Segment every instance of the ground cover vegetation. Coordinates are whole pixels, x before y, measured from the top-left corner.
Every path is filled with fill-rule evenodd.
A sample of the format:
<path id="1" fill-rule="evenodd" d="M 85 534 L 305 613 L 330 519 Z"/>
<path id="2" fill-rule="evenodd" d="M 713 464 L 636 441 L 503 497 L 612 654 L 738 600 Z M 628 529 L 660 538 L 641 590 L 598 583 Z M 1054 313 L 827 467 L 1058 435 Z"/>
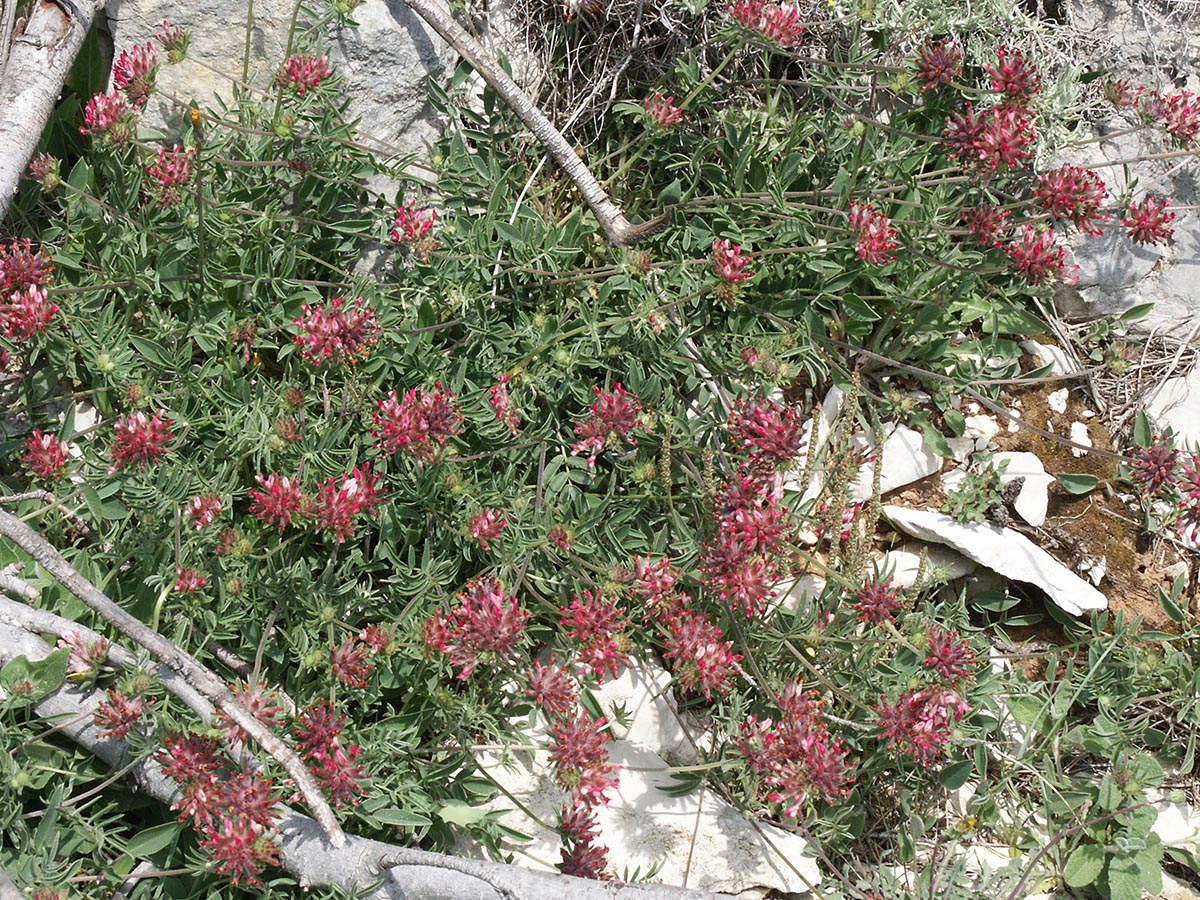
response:
<path id="1" fill-rule="evenodd" d="M 703 762 L 678 771 L 679 790 L 714 789 L 747 813 L 803 833 L 822 862 L 827 897 L 1018 896 L 1038 885 L 1126 899 L 1154 886 L 1163 866 L 1196 867 L 1189 852 L 1162 849 L 1143 789 L 1194 769 L 1200 649 L 1182 578 L 1162 599 L 1178 630 L 1152 633 L 1118 615 L 1075 621 L 999 593 L 970 604 L 932 564 L 905 590 L 873 564 L 880 498 L 848 499 L 872 452 L 852 440 L 899 418 L 948 455 L 943 435 L 963 428 L 954 397 L 989 399 L 1016 370 L 1020 338 L 1046 332 L 1051 290 L 1073 278 L 1063 235 L 1117 229 L 1142 245 L 1171 240 L 1171 199 L 1137 191 L 1110 197 L 1096 172 L 1056 160 L 1096 103 L 1116 104 L 1133 127 L 1160 131 L 1164 153 L 1193 154 L 1200 116 L 1196 98 L 1080 69 L 1025 12 L 1002 5 L 836 3 L 812 8 L 748 0 L 674 11 L 703 24 L 652 81 L 630 80 L 587 137 L 587 161 L 634 221 L 663 217 L 662 228 L 633 248 L 613 248 L 494 94 L 473 92 L 466 66 L 430 97 L 452 124 L 432 155 L 432 172 L 367 152 L 346 115 L 337 72 L 313 40 L 330 22 L 352 28 L 350 8 L 304 10 L 274 84 L 239 91 L 228 107 L 189 106 L 169 142 L 137 124 L 158 66 L 186 63 L 187 36 L 169 25 L 147 46 L 118 49 L 111 84 L 83 70 L 51 123 L 0 245 L 5 512 L 26 521 L 118 606 L 217 673 L 262 728 L 301 761 L 347 832 L 447 852 L 466 836 L 503 859 L 519 841 L 502 814 L 478 809 L 497 789 L 474 765 L 475 748 L 512 742 L 515 724 L 542 717 L 561 793 L 562 872 L 618 879 L 593 815 L 621 777 L 592 688 L 629 666 L 664 665 Z M 278 806 L 312 799 L 278 752 L 224 712 L 205 723 L 158 679 L 151 659 L 12 543 L 0 543 L 12 621 L 27 603 L 62 617 L 48 657 L 11 659 L 1 672 L 0 864 L 35 896 L 175 898 L 300 896 L 294 875 L 279 868 Z M 153 759 L 181 788 L 174 810 L 147 800 L 36 714 L 37 702 L 64 683 L 100 696 L 93 727 L 136 760 Z M 1144 421 L 1118 478 L 1143 490 L 1149 526 L 1167 533 L 1198 527 L 1197 456 L 1172 449 Z M 1011 848 L 1016 862 L 998 874 L 968 877 L 961 847 L 978 839 Z M 1037 671 L 1002 663 L 1037 619 L 1058 630 Z M 951 508 L 980 520 L 999 494 L 990 470 Z M 820 597 L 784 602 L 804 571 L 828 580 Z M 564 34 L 604 10 L 541 11 Z M 813 412 L 831 386 L 844 396 L 833 422 Z M 963 794 L 962 815 L 947 819 L 947 794 Z"/>

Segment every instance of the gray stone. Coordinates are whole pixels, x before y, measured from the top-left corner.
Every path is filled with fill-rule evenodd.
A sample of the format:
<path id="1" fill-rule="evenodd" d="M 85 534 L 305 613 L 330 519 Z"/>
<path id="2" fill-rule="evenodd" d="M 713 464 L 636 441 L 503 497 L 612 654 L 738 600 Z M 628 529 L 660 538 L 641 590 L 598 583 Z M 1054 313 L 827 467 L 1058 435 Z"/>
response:
<path id="1" fill-rule="evenodd" d="M 881 453 L 875 453 L 881 466 L 880 493 L 885 494 L 938 472 L 942 465 L 942 460 L 927 444 L 920 432 L 903 425 L 896 424 L 884 427 L 890 431 L 885 439 Z M 873 490 L 875 462 L 862 466 L 850 491 L 851 498 L 858 500 L 870 499 Z M 861 446 L 872 447 L 871 441 L 860 435 L 856 440 Z"/>
<path id="2" fill-rule="evenodd" d="M 455 54 L 400 0 L 365 0 L 352 14 L 359 27 L 326 32 L 323 36 L 335 75 L 341 77 L 343 93 L 350 99 L 349 116 L 361 118 L 360 131 L 365 141 L 387 155 L 396 152 L 425 154 L 440 130 L 427 102 L 427 79 L 445 79 Z M 164 131 L 169 137 L 178 134 L 181 115 L 191 100 L 208 107 L 217 96 L 230 103 L 235 80 L 242 80 L 248 4 L 231 0 L 191 6 L 167 0 L 111 0 L 106 9 L 116 53 L 149 40 L 165 19 L 192 32 L 189 58 L 174 66 L 161 65 L 157 81 L 158 88 L 142 117 L 142 125 Z M 293 0 L 257 0 L 253 7 L 247 83 L 268 91 L 284 58 L 293 7 Z"/>
<path id="3" fill-rule="evenodd" d="M 971 559 L 1011 580 L 1032 584 L 1043 590 L 1055 605 L 1072 615 L 1082 615 L 1086 612 L 1106 608 L 1107 601 L 1104 595 L 1068 569 L 1023 535 L 1011 530 L 977 523 L 959 523 L 949 515 L 889 505 L 882 507 L 882 514 L 896 528 L 918 539 L 949 545 Z"/>
<path id="4" fill-rule="evenodd" d="M 1200 366 L 1196 366 L 1187 376 L 1168 379 L 1154 389 L 1146 398 L 1146 413 L 1161 426 L 1169 426 L 1174 430 L 1176 444 L 1181 447 L 1200 443 Z"/>

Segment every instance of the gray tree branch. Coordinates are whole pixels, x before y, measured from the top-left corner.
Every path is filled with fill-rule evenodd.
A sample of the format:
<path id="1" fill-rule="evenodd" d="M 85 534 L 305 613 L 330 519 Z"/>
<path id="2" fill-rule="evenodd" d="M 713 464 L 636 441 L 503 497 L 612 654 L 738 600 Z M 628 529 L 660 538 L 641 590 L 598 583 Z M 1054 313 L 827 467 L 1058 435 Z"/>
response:
<path id="1" fill-rule="evenodd" d="M 27 163 L 32 156 L 73 63 L 81 48 L 97 12 L 105 5 L 106 0 L 36 0 L 29 4 L 24 22 L 9 22 L 15 9 L 15 0 L 3 0 L 5 8 L 0 34 L 0 222 L 5 218 Z"/>

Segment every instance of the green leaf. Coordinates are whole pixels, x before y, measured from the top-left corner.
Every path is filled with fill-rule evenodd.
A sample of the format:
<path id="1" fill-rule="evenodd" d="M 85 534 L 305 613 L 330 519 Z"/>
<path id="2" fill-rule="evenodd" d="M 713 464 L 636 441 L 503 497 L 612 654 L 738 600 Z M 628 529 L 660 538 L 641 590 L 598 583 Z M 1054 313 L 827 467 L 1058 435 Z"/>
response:
<path id="1" fill-rule="evenodd" d="M 1144 411 L 1139 410 L 1136 417 L 1133 434 L 1134 441 L 1137 446 L 1145 449 L 1151 445 L 1153 438 L 1153 428 L 1151 423 Z"/>
<path id="2" fill-rule="evenodd" d="M 449 802 L 435 813 L 438 818 L 449 824 L 464 826 L 476 824 L 484 819 L 490 814 L 487 809 L 472 807 L 460 802 Z"/>
<path id="3" fill-rule="evenodd" d="M 964 416 L 956 410 L 948 409 L 943 412 L 943 419 L 946 425 L 956 437 L 963 436 L 966 427 Z"/>
<path id="4" fill-rule="evenodd" d="M 431 825 L 432 821 L 429 817 L 423 814 L 390 807 L 371 813 L 372 817 L 384 824 L 402 827 L 418 827 Z M 450 821 L 443 816 L 443 820 Z"/>
<path id="5" fill-rule="evenodd" d="M 23 706 L 37 702 L 64 683 L 69 653 L 66 647 L 53 652 L 41 660 L 32 661 L 24 656 L 15 657 L 0 670 L 0 686 L 8 696 L 7 702 L 13 706 Z"/>
<path id="6" fill-rule="evenodd" d="M 1055 476 L 1060 485 L 1068 492 L 1074 495 L 1081 495 L 1086 494 L 1095 488 L 1099 483 L 1100 479 L 1093 475 L 1078 473 L 1062 473 Z"/>
<path id="7" fill-rule="evenodd" d="M 1185 613 L 1175 601 L 1165 592 L 1160 589 L 1158 593 L 1159 602 L 1165 614 L 1173 621 L 1180 623 L 1184 622 L 1186 617 Z"/>
<path id="8" fill-rule="evenodd" d="M 166 848 L 176 841 L 183 826 L 177 822 L 169 822 L 142 831 L 129 840 L 125 852 L 135 858 L 144 859 Z"/>
<path id="9" fill-rule="evenodd" d="M 1094 884 L 1103 870 L 1105 859 L 1105 854 L 1102 846 L 1095 844 L 1084 844 L 1073 851 L 1068 859 L 1063 871 L 1063 879 L 1068 886 L 1080 888 Z"/>
<path id="10" fill-rule="evenodd" d="M 1141 900 L 1143 893 L 1143 874 L 1135 858 L 1114 857 L 1109 862 L 1107 868 L 1107 878 L 1110 900 Z"/>
<path id="11" fill-rule="evenodd" d="M 659 208 L 664 208 L 679 203 L 682 197 L 682 187 L 680 179 L 676 178 L 672 182 L 662 189 L 658 195 L 657 204 Z"/>
<path id="12" fill-rule="evenodd" d="M 494 224 L 499 235 L 511 243 L 519 247 L 525 245 L 525 237 L 523 232 L 519 229 L 505 222 L 497 221 Z"/>
<path id="13" fill-rule="evenodd" d="M 973 770 L 973 764 L 971 760 L 964 760 L 953 764 L 943 769 L 938 778 L 940 784 L 946 789 L 951 791 L 958 790 L 967 782 Z"/>
<path id="14" fill-rule="evenodd" d="M 1154 309 L 1154 303 L 1144 303 L 1132 307 L 1124 312 L 1118 317 L 1118 321 L 1125 322 L 1133 322 L 1142 319 Z"/>

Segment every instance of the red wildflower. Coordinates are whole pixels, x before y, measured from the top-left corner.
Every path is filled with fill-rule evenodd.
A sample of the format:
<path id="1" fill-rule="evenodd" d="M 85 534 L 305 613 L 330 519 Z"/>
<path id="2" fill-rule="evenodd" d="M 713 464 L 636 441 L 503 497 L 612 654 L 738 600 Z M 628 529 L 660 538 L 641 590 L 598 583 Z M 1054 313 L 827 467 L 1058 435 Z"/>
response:
<path id="1" fill-rule="evenodd" d="M 1039 231 L 1029 224 L 1021 224 L 1015 237 L 1001 249 L 1010 259 L 1010 267 L 1019 273 L 1031 284 L 1042 284 L 1055 278 L 1069 284 L 1078 280 L 1072 273 L 1077 267 L 1066 267 L 1066 249 L 1059 244 L 1057 234 L 1052 230 Z"/>
<path id="2" fill-rule="evenodd" d="M 187 512 L 192 519 L 196 530 L 200 530 L 215 521 L 222 511 L 222 503 L 219 496 L 212 494 L 194 495 L 188 503 Z"/>
<path id="3" fill-rule="evenodd" d="M 7 338 L 23 341 L 35 334 L 44 332 L 55 314 L 60 308 L 49 300 L 46 288 L 31 284 L 23 289 L 14 291 L 5 302 L 0 303 L 0 329 Z"/>
<path id="4" fill-rule="evenodd" d="M 1148 195 L 1140 202 L 1131 202 L 1121 223 L 1132 241 L 1141 244 L 1166 244 L 1174 233 L 1174 229 L 1167 227 L 1177 216 L 1175 212 L 1167 210 L 1168 199 L 1154 195 Z"/>
<path id="5" fill-rule="evenodd" d="M 593 721 L 586 711 L 579 711 L 574 716 L 558 718 L 550 724 L 552 741 L 550 755 L 558 783 L 589 805 L 607 802 L 606 792 L 617 785 L 616 768 L 610 761 L 606 745 L 609 740 L 604 719 Z"/>
<path id="6" fill-rule="evenodd" d="M 305 500 L 296 479 L 280 476 L 272 472 L 269 476 L 257 475 L 255 480 L 263 490 L 250 489 L 249 495 L 252 502 L 250 512 L 261 521 L 278 526 L 280 531 L 290 524 L 295 517 L 300 517 Z"/>
<path id="7" fill-rule="evenodd" d="M 567 715 L 574 708 L 579 694 L 568 670 L 557 664 L 553 656 L 546 666 L 536 659 L 532 665 L 528 678 L 529 686 L 525 691 L 550 719 Z"/>
<path id="8" fill-rule="evenodd" d="M 579 643 L 578 662 L 584 675 L 602 679 L 607 671 L 614 677 L 628 662 L 626 650 L 629 642 L 623 630 L 628 624 L 625 610 L 603 596 L 601 592 L 585 591 L 575 597 L 569 606 L 560 608 L 560 624 L 569 629 L 568 636 Z"/>
<path id="9" fill-rule="evenodd" d="M 98 94 L 91 98 L 85 106 L 84 115 L 85 125 L 79 129 L 82 134 L 102 138 L 107 142 L 114 145 L 122 144 L 133 138 L 133 117 L 123 95 L 114 91 L 108 94 Z"/>
<path id="10" fill-rule="evenodd" d="M 1157 91 L 1142 96 L 1139 108 L 1144 118 L 1158 125 L 1168 132 L 1178 146 L 1185 147 L 1192 142 L 1200 131 L 1200 105 L 1195 94 L 1190 91 L 1185 90 L 1167 95 Z"/>
<path id="11" fill-rule="evenodd" d="M 504 423 L 509 429 L 514 438 L 518 437 L 520 417 L 510 398 L 508 389 L 509 375 L 504 374 L 499 377 L 498 383 L 489 389 L 489 402 L 494 411 L 496 419 Z"/>
<path id="12" fill-rule="evenodd" d="M 282 69 L 276 80 L 279 86 L 294 89 L 301 97 L 305 96 L 307 90 L 318 88 L 323 79 L 333 73 L 327 56 L 298 55 L 285 59 Z"/>
<path id="13" fill-rule="evenodd" d="M 963 210 L 961 216 L 970 234 L 976 236 L 982 246 L 999 249 L 1003 246 L 1006 227 L 1005 223 L 1010 215 L 1009 211 L 995 206 L 979 205 Z"/>
<path id="14" fill-rule="evenodd" d="M 682 113 L 680 108 L 674 104 L 674 96 L 664 97 L 660 92 L 655 92 L 653 96 L 647 96 L 642 103 L 652 122 L 660 129 L 666 129 L 678 124 L 682 121 Z"/>
<path id="15" fill-rule="evenodd" d="M 1131 452 L 1131 476 L 1145 494 L 1152 495 L 1165 487 L 1173 485 L 1178 469 L 1178 452 L 1171 442 L 1160 435 L 1147 447 L 1138 447 Z"/>
<path id="16" fill-rule="evenodd" d="M 108 640 L 99 636 L 90 639 L 75 631 L 68 631 L 61 634 L 56 643 L 56 648 L 69 648 L 66 677 L 68 681 L 77 682 L 85 680 L 100 666 L 106 663 L 110 644 Z"/>
<path id="17" fill-rule="evenodd" d="M 53 281 L 53 263 L 44 249 L 40 248 L 34 251 L 32 241 L 28 238 L 14 240 L 8 245 L 0 244 L 0 299 L 31 286 L 46 287 Z"/>
<path id="18" fill-rule="evenodd" d="M 1002 45 L 997 52 L 997 65 L 987 66 L 986 71 L 991 77 L 992 90 L 1002 95 L 1002 102 L 1023 105 L 1030 98 L 1036 95 L 1041 89 L 1041 78 L 1037 71 L 1028 61 L 1019 49 L 1011 49 Z"/>
<path id="19" fill-rule="evenodd" d="M 1028 113 L 1020 109 L 998 106 L 977 114 L 968 102 L 965 112 L 952 114 L 946 121 L 943 139 L 948 147 L 947 156 L 968 168 L 986 169 L 994 172 L 999 169 L 1018 168 L 1033 155 L 1029 148 L 1036 138 L 1033 122 Z"/>
<path id="20" fill-rule="evenodd" d="M 165 19 L 161 24 L 162 32 L 154 38 L 167 53 L 167 60 L 169 64 L 177 64 L 185 58 L 190 42 L 190 33 L 179 27 L 172 26 Z"/>
<path id="21" fill-rule="evenodd" d="M 437 248 L 438 244 L 432 233 L 437 217 L 436 210 L 428 208 L 419 210 L 414 199 L 409 199 L 401 206 L 396 208 L 393 228 L 390 234 L 390 239 L 407 247 L 424 261 L 428 262 L 430 256 Z"/>
<path id="22" fill-rule="evenodd" d="M 391 644 L 392 636 L 391 630 L 378 625 L 370 625 L 363 628 L 357 637 L 358 641 L 368 647 L 373 654 L 381 653 Z"/>
<path id="23" fill-rule="evenodd" d="M 876 579 L 861 585 L 856 594 L 855 608 L 858 612 L 857 621 L 878 624 L 892 620 L 901 606 L 900 599 L 900 589 L 892 585 L 892 579 L 889 578 L 881 582 Z"/>
<path id="24" fill-rule="evenodd" d="M 735 440 L 749 453 L 752 463 L 766 462 L 776 466 L 794 459 L 802 444 L 804 420 L 794 406 L 782 406 L 770 398 L 744 398 L 732 411 L 728 427 Z"/>
<path id="25" fill-rule="evenodd" d="M 133 726 L 138 722 L 145 711 L 147 705 L 141 697 L 128 697 L 113 688 L 107 690 L 107 698 L 99 704 L 93 714 L 93 722 L 100 730 L 101 737 L 125 740 Z"/>
<path id="26" fill-rule="evenodd" d="M 1096 223 L 1107 221 L 1109 217 L 1099 212 L 1107 192 L 1103 182 L 1095 172 L 1078 166 L 1064 164 L 1057 171 L 1039 173 L 1036 194 L 1042 200 L 1042 206 L 1051 212 L 1054 216 L 1070 218 L 1077 228 L 1092 236 L 1097 236 L 1103 233 Z"/>
<path id="27" fill-rule="evenodd" d="M 747 254 L 739 244 L 732 244 L 728 239 L 714 240 L 711 248 L 712 258 L 712 269 L 717 278 L 728 284 L 736 284 L 747 281 L 753 278 L 755 273 L 748 268 L 750 260 Z"/>
<path id="28" fill-rule="evenodd" d="M 918 764 L 927 766 L 937 761 L 950 737 L 951 726 L 970 710 L 970 706 L 954 691 L 946 687 L 928 687 L 907 691 L 894 702 L 882 701 L 876 709 L 882 739 L 886 739 L 889 747 L 914 759 Z"/>
<path id="29" fill-rule="evenodd" d="M 182 594 L 198 592 L 204 588 L 208 582 L 207 577 L 197 570 L 189 568 L 176 568 L 176 581 L 173 587 L 173 592 Z"/>
<path id="30" fill-rule="evenodd" d="M 485 508 L 469 518 L 469 527 L 471 535 L 480 542 L 481 547 L 486 553 L 489 549 L 488 540 L 495 540 L 503 529 L 507 527 L 507 521 L 501 517 L 500 511 L 489 508 Z"/>
<path id="31" fill-rule="evenodd" d="M 348 638 L 331 652 L 331 668 L 338 681 L 356 688 L 362 688 L 367 686 L 372 667 L 368 661 L 366 648 L 352 638 Z"/>
<path id="32" fill-rule="evenodd" d="M 337 364 L 344 360 L 353 365 L 369 355 L 371 346 L 375 344 L 380 333 L 380 327 L 373 309 L 365 306 L 363 297 L 355 297 L 344 310 L 345 297 L 336 297 L 326 306 L 302 305 L 302 315 L 292 322 L 302 333 L 294 337 L 295 343 L 302 348 L 302 355 L 316 367 L 324 363 Z"/>
<path id="33" fill-rule="evenodd" d="M 152 165 L 146 167 L 145 171 L 155 182 L 156 205 L 162 208 L 173 206 L 181 200 L 181 188 L 191 180 L 193 174 L 195 149 L 184 150 L 176 143 L 171 150 L 159 149 L 156 160 Z"/>
<path id="34" fill-rule="evenodd" d="M 916 66 L 918 78 L 922 84 L 922 90 L 927 91 L 949 84 L 961 73 L 962 54 L 954 45 L 946 41 L 934 42 L 930 41 L 925 44 L 918 57 Z"/>
<path id="35" fill-rule="evenodd" d="M 702 614 L 694 611 L 685 611 L 670 620 L 668 624 L 669 635 L 664 656 L 673 661 L 676 682 L 687 692 L 702 691 L 706 699 L 711 699 L 713 693 L 723 694 L 729 691 L 729 681 L 742 657 L 733 651 L 733 642 L 725 639 L 721 629 Z"/>
<path id="36" fill-rule="evenodd" d="M 284 723 L 284 711 L 273 692 L 266 690 L 262 682 L 257 681 L 253 683 L 235 683 L 230 686 L 239 703 L 256 719 L 269 729 L 280 728 Z M 230 742 L 244 742 L 247 738 L 242 728 L 233 721 L 223 709 L 217 715 L 217 724 Z"/>
<path id="37" fill-rule="evenodd" d="M 373 414 L 375 427 L 370 432 L 379 440 L 379 447 L 388 454 L 403 450 L 425 462 L 432 462 L 451 437 L 459 433 L 463 419 L 454 402 L 454 394 L 437 382 L 432 393 L 422 388 L 408 391 L 401 401 L 392 390 L 387 399 L 378 402 L 378 412 Z"/>
<path id="38" fill-rule="evenodd" d="M 112 80 L 115 88 L 123 91 L 134 109 L 140 109 L 153 91 L 157 66 L 156 54 L 153 43 L 147 43 L 144 47 L 136 45 L 129 51 L 123 51 L 113 65 Z"/>
<path id="39" fill-rule="evenodd" d="M 897 232 L 887 217 L 877 212 L 871 204 L 851 203 L 848 214 L 850 228 L 856 232 L 856 251 L 862 260 L 873 265 L 884 265 L 894 260 L 890 252 L 898 247 L 898 243 L 895 239 Z"/>
<path id="40" fill-rule="evenodd" d="M 64 474 L 67 456 L 65 443 L 55 435 L 43 433 L 36 428 L 24 443 L 25 451 L 21 456 L 21 460 L 34 477 L 49 480 L 56 480 Z"/>
<path id="41" fill-rule="evenodd" d="M 607 444 L 623 442 L 636 446 L 636 441 L 629 433 L 640 424 L 641 405 L 637 397 L 629 394 L 618 381 L 613 386 L 612 393 L 602 392 L 599 387 L 594 387 L 595 400 L 589 410 L 590 415 L 575 425 L 574 434 L 583 439 L 572 446 L 571 455 L 588 454 L 588 467 L 594 467 L 597 456 Z"/>
<path id="42" fill-rule="evenodd" d="M 976 660 L 975 655 L 968 642 L 960 637 L 957 631 L 943 631 L 935 627 L 928 635 L 928 644 L 929 654 L 924 661 L 925 666 L 935 669 L 944 681 L 951 685 L 956 685 L 971 675 L 975 668 Z"/>
<path id="43" fill-rule="evenodd" d="M 166 453 L 166 443 L 172 439 L 171 420 L 165 417 L 165 410 L 160 409 L 149 419 L 143 412 L 137 412 L 117 420 L 114 426 L 115 440 L 110 452 L 112 463 L 107 470 L 111 473 L 136 462 L 140 470 L 157 461 Z"/>
<path id="44" fill-rule="evenodd" d="M 732 19 L 746 29 L 757 32 L 769 41 L 785 49 L 796 46 L 801 42 L 803 31 L 799 9 L 791 4 L 781 4 L 764 0 L 732 0 L 727 4 L 727 9 Z"/>
<path id="45" fill-rule="evenodd" d="M 311 515 L 318 529 L 332 532 L 335 542 L 342 543 L 353 535 L 355 528 L 355 520 L 360 515 L 373 515 L 381 500 L 381 492 L 377 487 L 380 475 L 371 473 L 369 464 L 365 464 L 339 479 L 331 478 L 322 484 L 310 505 Z"/>
<path id="46" fill-rule="evenodd" d="M 471 581 L 458 596 L 458 605 L 450 610 L 439 611 L 427 623 L 424 635 L 427 645 L 447 655 L 452 665 L 459 669 L 458 680 L 466 680 L 478 665 L 514 661 L 516 647 L 523 640 L 529 613 L 520 606 L 515 596 L 506 596 L 500 582 L 490 576 Z"/>

